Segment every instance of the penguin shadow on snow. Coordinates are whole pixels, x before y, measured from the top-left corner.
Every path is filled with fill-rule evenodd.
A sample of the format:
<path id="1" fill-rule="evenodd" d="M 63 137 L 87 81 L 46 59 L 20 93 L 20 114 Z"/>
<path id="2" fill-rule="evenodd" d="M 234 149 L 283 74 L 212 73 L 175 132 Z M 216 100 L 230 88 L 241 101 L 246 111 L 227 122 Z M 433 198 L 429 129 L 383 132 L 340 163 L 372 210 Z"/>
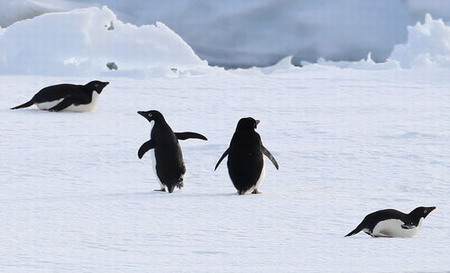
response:
<path id="1" fill-rule="evenodd" d="M 181 147 L 180 146 L 178 140 L 184 140 L 192 138 L 196 139 L 207 140 L 207 138 L 199 133 L 191 132 L 174 132 L 167 123 L 163 115 L 159 111 L 153 110 L 148 111 L 138 111 L 137 113 L 149 121 L 152 125 L 152 127 L 149 140 L 142 144 L 138 151 L 138 156 L 140 160 L 148 151 L 151 151 L 151 156 L 153 163 L 153 167 L 160 184 L 160 189 L 156 190 L 157 191 L 172 193 L 176 187 L 180 189 L 184 186 L 183 182 L 186 169 L 183 159 Z"/>
<path id="2" fill-rule="evenodd" d="M 264 179 L 265 165 L 263 155 L 269 158 L 277 170 L 280 168 L 277 162 L 270 152 L 263 146 L 260 135 L 255 130 L 260 121 L 250 117 L 240 119 L 238 123 L 228 148 L 219 159 L 214 170 L 216 170 L 224 158 L 228 156 L 227 166 L 230 178 L 239 195 L 243 195 L 247 193 L 256 194 L 262 193 L 258 189 Z"/>
<path id="3" fill-rule="evenodd" d="M 93 110 L 96 104 L 98 97 L 102 91 L 110 82 L 103 82 L 96 80 L 83 85 L 65 84 L 61 84 L 49 86 L 42 89 L 37 93 L 27 102 L 11 108 L 11 110 L 19 109 L 28 107 L 35 105 L 41 110 L 47 110 L 51 112 L 67 111 L 76 112 L 88 112 Z"/>

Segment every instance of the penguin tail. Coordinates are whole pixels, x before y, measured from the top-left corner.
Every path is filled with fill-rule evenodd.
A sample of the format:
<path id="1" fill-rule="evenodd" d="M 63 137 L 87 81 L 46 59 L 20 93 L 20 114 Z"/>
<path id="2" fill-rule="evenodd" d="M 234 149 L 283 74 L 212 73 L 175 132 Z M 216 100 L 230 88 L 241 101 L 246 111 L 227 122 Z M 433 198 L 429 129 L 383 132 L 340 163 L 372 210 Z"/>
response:
<path id="1" fill-rule="evenodd" d="M 359 225 L 352 231 L 343 237 L 348 237 L 356 234 L 360 232 L 363 228 L 362 224 Z"/>
<path id="2" fill-rule="evenodd" d="M 10 108 L 12 110 L 23 108 L 25 108 L 31 106 L 35 103 L 34 100 L 31 100 L 23 104 Z"/>
<path id="3" fill-rule="evenodd" d="M 168 191 L 169 193 L 173 193 L 174 189 L 175 189 L 175 185 L 169 185 L 171 186 L 167 186 Z"/>

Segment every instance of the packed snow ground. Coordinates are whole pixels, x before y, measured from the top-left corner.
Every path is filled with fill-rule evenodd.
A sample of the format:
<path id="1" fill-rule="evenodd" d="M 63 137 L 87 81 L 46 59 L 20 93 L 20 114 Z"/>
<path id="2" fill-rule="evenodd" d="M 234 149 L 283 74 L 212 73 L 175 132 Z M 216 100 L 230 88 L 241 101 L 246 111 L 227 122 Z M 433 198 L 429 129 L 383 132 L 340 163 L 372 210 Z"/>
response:
<path id="1" fill-rule="evenodd" d="M 450 79 L 446 69 L 427 69 L 364 71 L 317 66 L 309 66 L 305 68 L 266 75 L 255 71 L 244 71 L 225 74 L 153 79 L 100 78 L 112 82 L 101 94 L 96 110 L 90 113 L 52 113 L 31 109 L 12 111 L 8 109 L 27 100 L 42 87 L 62 82 L 85 83 L 92 78 L 18 76 L 1 76 L 0 127 L 1 172 L 0 211 L 0 271 L 7 272 L 386 272 L 447 272 L 450 268 L 449 254 L 450 207 L 449 194 L 450 138 Z M 189 140 L 181 141 L 188 172 L 183 189 L 172 194 L 153 192 L 158 187 L 148 158 L 137 159 L 137 148 L 149 138 L 149 123 L 135 111 L 159 109 L 175 131 L 196 131 L 207 136 L 209 141 Z M 237 196 L 227 174 L 226 163 L 213 172 L 214 165 L 228 145 L 238 120 L 248 115 L 261 120 L 258 130 L 264 143 L 280 164 L 279 172 L 268 162 L 261 195 Z M 424 222 L 424 227 L 415 238 L 407 239 L 374 239 L 362 233 L 350 238 L 342 237 L 355 227 L 367 213 L 384 208 L 394 208 L 407 212 L 420 205 L 438 207 Z"/>

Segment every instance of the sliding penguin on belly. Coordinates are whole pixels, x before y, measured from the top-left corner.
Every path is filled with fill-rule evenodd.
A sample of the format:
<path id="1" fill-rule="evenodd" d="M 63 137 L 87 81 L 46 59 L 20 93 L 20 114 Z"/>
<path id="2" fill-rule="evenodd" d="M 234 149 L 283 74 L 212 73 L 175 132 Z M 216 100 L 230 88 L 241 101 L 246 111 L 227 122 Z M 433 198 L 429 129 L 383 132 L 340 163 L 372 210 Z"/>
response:
<path id="1" fill-rule="evenodd" d="M 52 111 L 56 112 L 61 111 L 86 112 L 93 110 L 97 101 L 98 96 L 102 92 L 103 88 L 107 86 L 110 82 L 103 82 L 95 80 L 90 82 L 85 85 L 63 84 L 56 85 L 45 87 L 35 94 L 31 100 L 25 103 L 12 108 L 11 110 L 28 107 L 36 104 L 39 109 Z"/>
<path id="2" fill-rule="evenodd" d="M 259 121 L 249 117 L 240 119 L 235 132 L 233 136 L 229 147 L 221 157 L 215 167 L 215 171 L 223 159 L 228 155 L 228 159 L 227 163 L 229 175 L 240 196 L 241 195 L 246 193 L 259 194 L 258 188 L 264 178 L 264 174 L 265 168 L 263 155 L 267 156 L 278 170 L 279 168 L 278 163 L 272 155 L 263 145 L 260 136 L 255 130 Z"/>
<path id="3" fill-rule="evenodd" d="M 149 111 L 139 111 L 137 112 L 150 122 L 155 122 L 151 131 L 151 139 L 143 144 L 138 151 L 138 156 L 141 160 L 145 153 L 152 149 L 152 154 L 154 157 L 155 170 L 161 186 L 161 189 L 156 191 L 167 191 L 171 194 L 176 187 L 181 188 L 183 187 L 183 177 L 186 171 L 180 146 L 177 140 L 183 140 L 193 138 L 207 140 L 207 138 L 200 134 L 192 132 L 187 132 L 179 133 L 173 132 L 161 113 L 155 110 Z"/>
<path id="4" fill-rule="evenodd" d="M 421 228 L 423 221 L 431 211 L 432 211 L 437 207 L 417 207 L 408 214 L 406 214 L 394 209 L 387 209 L 378 211 L 368 214 L 356 228 L 345 236 L 346 237 L 354 235 L 362 231 L 373 237 L 399 237 L 406 238 L 414 236 Z"/>

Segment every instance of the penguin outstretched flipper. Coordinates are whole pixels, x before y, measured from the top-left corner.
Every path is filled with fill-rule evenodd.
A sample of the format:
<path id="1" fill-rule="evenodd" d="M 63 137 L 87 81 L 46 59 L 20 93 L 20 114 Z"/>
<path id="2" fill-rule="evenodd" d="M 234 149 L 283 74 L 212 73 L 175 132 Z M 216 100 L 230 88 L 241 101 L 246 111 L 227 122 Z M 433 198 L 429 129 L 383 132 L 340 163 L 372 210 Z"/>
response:
<path id="1" fill-rule="evenodd" d="M 279 169 L 279 166 L 277 162 L 271 153 L 262 145 L 261 146 L 261 152 L 270 159 L 272 163 L 273 163 L 277 170 Z"/>
<path id="2" fill-rule="evenodd" d="M 198 133 L 192 132 L 176 132 L 174 133 L 177 138 L 177 139 L 182 140 L 190 139 L 190 138 L 206 140 L 208 139 L 204 136 Z"/>
<path id="3" fill-rule="evenodd" d="M 416 226 L 412 224 L 404 224 L 400 226 L 402 227 L 400 228 L 407 229 L 413 229 L 417 227 L 418 226 Z"/>
<path id="4" fill-rule="evenodd" d="M 71 105 L 75 103 L 73 99 L 70 97 L 66 97 L 60 102 L 56 105 L 47 110 L 51 112 L 57 112 L 61 111 L 65 109 Z"/>
<path id="5" fill-rule="evenodd" d="M 217 163 L 214 170 L 216 170 L 224 158 L 228 155 L 229 151 L 229 147 L 223 154 Z"/>
<path id="6" fill-rule="evenodd" d="M 151 149 L 155 148 L 155 141 L 151 139 L 150 140 L 142 144 L 138 151 L 138 156 L 141 160 L 145 153 Z"/>
<path id="7" fill-rule="evenodd" d="M 10 108 L 12 110 L 23 108 L 29 107 L 36 103 L 34 99 L 34 98 L 29 101 L 23 104 Z"/>

